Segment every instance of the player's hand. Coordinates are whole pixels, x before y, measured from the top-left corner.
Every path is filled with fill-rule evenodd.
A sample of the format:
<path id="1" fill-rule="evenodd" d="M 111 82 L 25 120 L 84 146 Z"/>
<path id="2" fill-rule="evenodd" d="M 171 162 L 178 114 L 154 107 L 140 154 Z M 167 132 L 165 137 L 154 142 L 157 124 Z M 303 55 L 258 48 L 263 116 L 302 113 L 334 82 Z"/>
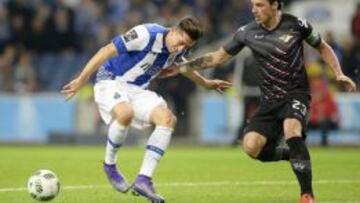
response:
<path id="1" fill-rule="evenodd" d="M 213 80 L 207 80 L 204 86 L 206 87 L 204 88 L 210 89 L 214 89 L 220 91 L 225 90 L 223 89 L 227 89 L 232 86 L 232 83 L 228 82 L 229 81 L 215 79 Z"/>
<path id="2" fill-rule="evenodd" d="M 86 82 L 79 78 L 76 78 L 67 84 L 63 87 L 61 93 L 64 94 L 65 98 L 66 102 L 67 101 L 72 98 L 83 85 Z"/>
<path id="3" fill-rule="evenodd" d="M 341 75 L 340 75 L 336 77 L 336 81 L 341 85 L 344 86 L 347 91 L 351 92 L 355 92 L 356 90 L 356 86 L 354 82 L 348 77 L 343 74 Z"/>
<path id="4" fill-rule="evenodd" d="M 178 66 L 174 65 L 171 66 L 161 71 L 158 77 L 159 78 L 161 79 L 175 76 L 179 74 L 180 73 L 179 68 Z"/>

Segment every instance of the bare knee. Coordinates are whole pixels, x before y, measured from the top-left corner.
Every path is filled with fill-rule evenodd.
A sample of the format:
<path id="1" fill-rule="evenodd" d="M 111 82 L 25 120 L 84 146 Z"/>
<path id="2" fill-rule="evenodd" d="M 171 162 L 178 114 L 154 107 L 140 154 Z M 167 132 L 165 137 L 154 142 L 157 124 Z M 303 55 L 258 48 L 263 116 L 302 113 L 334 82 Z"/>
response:
<path id="1" fill-rule="evenodd" d="M 171 111 L 166 107 L 162 106 L 163 107 L 158 107 L 154 109 L 150 116 L 150 119 L 152 123 L 158 126 L 162 126 L 170 128 L 174 128 L 177 122 L 177 119 Z"/>
<path id="2" fill-rule="evenodd" d="M 257 158 L 266 142 L 266 138 L 263 136 L 259 134 L 254 132 L 249 132 L 251 133 L 247 133 L 244 137 L 243 144 L 243 149 L 245 152 L 247 154 L 252 158 L 256 159 Z"/>
<path id="3" fill-rule="evenodd" d="M 284 122 L 284 133 L 286 138 L 288 139 L 294 137 L 298 137 L 302 135 L 302 125 L 299 120 L 295 119 L 286 119 Z"/>
<path id="4" fill-rule="evenodd" d="M 133 117 L 134 117 L 134 112 L 132 107 L 131 104 L 124 102 L 121 103 L 116 105 L 113 109 L 113 111 L 112 111 L 118 123 L 124 126 L 129 126 L 131 122 Z"/>

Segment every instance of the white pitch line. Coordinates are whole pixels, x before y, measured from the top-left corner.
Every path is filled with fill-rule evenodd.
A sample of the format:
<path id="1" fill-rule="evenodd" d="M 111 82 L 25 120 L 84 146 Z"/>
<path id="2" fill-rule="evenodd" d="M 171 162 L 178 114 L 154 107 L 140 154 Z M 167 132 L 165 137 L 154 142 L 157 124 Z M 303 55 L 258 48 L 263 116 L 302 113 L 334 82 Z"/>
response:
<path id="1" fill-rule="evenodd" d="M 182 182 L 164 183 L 156 184 L 156 186 L 161 187 L 187 187 L 210 186 L 223 186 L 252 185 L 293 185 L 298 183 L 295 181 L 240 181 L 233 182 L 229 181 L 220 181 L 218 182 Z M 63 186 L 62 185 L 61 190 L 82 190 L 87 189 L 106 188 L 110 188 L 110 185 L 74 185 L 72 186 Z M 312 182 L 315 184 L 354 184 L 359 183 L 360 185 L 360 180 L 320 180 Z M 24 187 L 20 187 L 18 188 L 0 188 L 0 193 L 3 192 L 20 192 L 25 191 L 28 189 Z"/>

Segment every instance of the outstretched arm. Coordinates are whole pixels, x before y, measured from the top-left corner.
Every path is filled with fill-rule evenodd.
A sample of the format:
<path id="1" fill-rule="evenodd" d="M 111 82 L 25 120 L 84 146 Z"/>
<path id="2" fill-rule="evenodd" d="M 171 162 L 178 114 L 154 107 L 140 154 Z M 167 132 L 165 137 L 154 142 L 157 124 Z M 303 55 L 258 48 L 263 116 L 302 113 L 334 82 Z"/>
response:
<path id="1" fill-rule="evenodd" d="M 103 47 L 91 58 L 82 71 L 79 76 L 64 86 L 61 92 L 65 95 L 65 100 L 68 100 L 73 97 L 76 93 L 88 80 L 93 73 L 108 59 L 117 55 L 117 50 L 114 44 L 113 43 L 109 43 L 109 44 Z"/>
<path id="2" fill-rule="evenodd" d="M 214 52 L 212 52 L 194 59 L 183 64 L 179 67 L 179 72 L 183 73 L 196 70 L 202 70 L 208 68 L 214 68 L 218 67 L 218 65 L 222 64 L 232 58 L 232 55 L 228 54 L 221 46 L 221 48 Z"/>
<path id="3" fill-rule="evenodd" d="M 345 87 L 347 91 L 356 91 L 356 86 L 354 82 L 342 72 L 341 67 L 337 58 L 333 50 L 326 42 L 322 40 L 320 44 L 317 48 L 322 58 L 332 70 L 336 77 L 337 82 L 338 82 Z"/>
<path id="4" fill-rule="evenodd" d="M 196 71 L 188 71 L 190 72 L 183 73 L 183 75 L 191 80 L 198 85 L 202 86 L 208 89 L 216 89 L 220 90 L 228 88 L 232 85 L 231 83 L 227 81 L 221 80 L 216 79 L 212 80 L 207 79 L 200 74 Z"/>

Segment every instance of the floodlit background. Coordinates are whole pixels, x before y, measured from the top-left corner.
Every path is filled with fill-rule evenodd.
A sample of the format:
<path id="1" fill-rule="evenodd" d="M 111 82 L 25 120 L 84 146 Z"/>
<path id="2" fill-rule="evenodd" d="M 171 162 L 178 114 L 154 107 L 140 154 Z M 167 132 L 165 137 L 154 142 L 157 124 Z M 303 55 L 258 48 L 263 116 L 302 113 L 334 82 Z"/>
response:
<path id="1" fill-rule="evenodd" d="M 27 178 L 36 168 L 53 168 L 65 185 L 90 185 L 107 194 L 91 200 L 85 198 L 94 194 L 88 187 L 83 197 L 75 198 L 75 192 L 70 189 L 55 201 L 72 202 L 119 202 L 117 194 L 109 188 L 100 167 L 107 130 L 100 118 L 93 100 L 92 81 L 81 90 L 75 99 L 65 103 L 59 92 L 63 86 L 77 75 L 91 56 L 102 46 L 108 43 L 115 36 L 125 32 L 137 24 L 152 22 L 170 26 L 186 15 L 194 15 L 202 21 L 206 28 L 206 33 L 193 50 L 191 57 L 215 50 L 228 40 L 238 28 L 252 20 L 249 0 L 0 0 L 0 202 L 31 202 L 23 188 Z M 159 170 L 157 176 L 163 184 L 158 190 L 175 202 L 296 202 L 298 197 L 297 187 L 287 164 L 270 165 L 270 169 L 247 158 L 239 148 L 231 148 L 238 145 L 244 124 L 256 108 L 259 96 L 257 67 L 249 50 L 245 49 L 233 60 L 219 69 L 208 70 L 202 73 L 207 77 L 225 79 L 233 82 L 234 86 L 223 94 L 198 87 L 182 76 L 154 81 L 151 87 L 165 98 L 178 119 L 178 123 L 169 152 Z M 347 93 L 336 84 L 333 75 L 312 48 L 306 47 L 304 54 L 313 96 L 307 144 L 313 146 L 316 185 L 320 191 L 320 198 L 332 202 L 360 202 L 360 197 L 353 188 L 360 188 L 360 93 Z M 286 0 L 285 11 L 307 19 L 333 48 L 342 66 L 344 73 L 360 85 L 360 5 L 357 0 Z M 135 176 L 142 157 L 142 147 L 149 133 L 133 129 L 128 137 L 126 149 L 120 159 L 131 164 L 125 168 L 130 177 Z M 190 189 L 185 185 L 195 179 L 201 185 Z M 88 170 L 92 171 L 90 180 L 79 176 Z M 186 182 L 178 188 L 170 182 Z M 125 202 L 142 201 L 125 197 Z M 265 175 L 254 179 L 262 170 L 266 171 Z M 268 194 L 262 199 L 257 199 L 258 194 Z M 179 176 L 171 176 L 174 169 Z M 269 188 L 274 189 L 279 192 L 269 192 Z M 199 193 L 194 194 L 194 189 L 200 189 Z M 211 167 L 217 163 L 223 167 Z M 97 188 L 96 183 L 106 186 Z M 276 171 L 283 171 L 284 177 Z M 289 185 L 281 184 L 290 180 Z M 261 181 L 270 182 L 263 185 Z M 220 193 L 218 187 L 223 187 Z"/>

